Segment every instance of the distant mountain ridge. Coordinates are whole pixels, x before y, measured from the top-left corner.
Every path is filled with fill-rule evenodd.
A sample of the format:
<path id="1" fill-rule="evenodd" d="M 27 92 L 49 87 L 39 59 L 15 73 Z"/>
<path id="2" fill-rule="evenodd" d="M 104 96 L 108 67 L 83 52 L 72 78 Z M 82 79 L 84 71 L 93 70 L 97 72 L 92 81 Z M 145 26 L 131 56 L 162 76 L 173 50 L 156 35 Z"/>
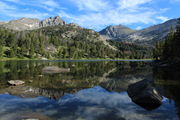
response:
<path id="1" fill-rule="evenodd" d="M 136 31 L 134 29 L 134 33 L 132 29 L 125 27 L 121 27 L 121 25 L 117 26 L 114 26 L 108 27 L 99 32 L 103 37 L 104 35 L 107 39 L 118 40 L 116 41 L 127 42 L 139 44 L 146 45 L 154 45 L 157 41 L 162 40 L 166 37 L 172 27 L 174 30 L 177 25 L 178 20 L 177 19 L 173 19 L 168 21 L 167 21 L 164 23 L 156 25 L 140 30 Z M 127 29 L 124 29 L 125 28 Z M 118 31 L 120 32 L 117 32 Z"/>
<path id="2" fill-rule="evenodd" d="M 0 20 L 0 25 L 7 23 L 5 22 L 1 22 Z"/>
<path id="3" fill-rule="evenodd" d="M 40 21 L 39 19 L 29 18 L 22 18 L 17 20 L 13 20 L 6 23 L 4 22 L 0 22 L 0 26 L 3 27 L 14 30 L 21 31 L 28 30 L 32 30 L 44 27 L 59 25 L 64 25 L 66 24 L 65 21 L 64 21 L 58 16 L 54 16 L 56 17 L 50 17 L 44 20 Z"/>
<path id="4" fill-rule="evenodd" d="M 141 45 L 144 45 L 153 46 L 157 41 L 162 40 L 166 37 L 169 32 L 169 31 L 171 28 L 175 29 L 178 20 L 177 19 L 173 19 L 164 23 L 156 25 L 140 30 L 134 30 L 122 25 L 110 26 L 107 27 L 99 32 L 102 37 L 102 39 L 109 40 L 109 39 L 118 41 L 123 42 L 133 43 Z M 22 18 L 17 20 L 13 20 L 8 22 L 0 22 L 0 27 L 2 27 L 14 30 L 20 31 L 29 30 L 33 30 L 41 28 L 50 26 L 63 25 L 68 25 L 67 23 L 58 16 L 54 16 L 56 17 L 50 17 L 41 21 L 39 19 L 29 18 Z M 70 25 L 77 26 L 75 27 L 79 27 L 81 26 L 71 23 Z"/>

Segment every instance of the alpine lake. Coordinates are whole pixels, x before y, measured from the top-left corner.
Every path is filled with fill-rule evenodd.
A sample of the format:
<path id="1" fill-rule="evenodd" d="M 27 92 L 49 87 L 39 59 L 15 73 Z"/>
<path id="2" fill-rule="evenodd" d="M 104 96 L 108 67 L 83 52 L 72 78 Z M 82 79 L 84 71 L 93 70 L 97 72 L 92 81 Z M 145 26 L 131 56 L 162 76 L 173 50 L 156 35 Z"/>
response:
<path id="1" fill-rule="evenodd" d="M 23 61 L 0 61 L 0 120 L 180 120 L 180 70 L 164 67 L 160 68 L 152 66 L 152 61 L 133 61 L 100 60 L 64 60 L 44 61 L 32 60 L 30 61 L 27 60 Z M 163 97 L 162 105 L 152 110 L 148 110 L 134 103 L 129 96 L 127 92 L 128 86 L 144 79 L 147 79 L 153 81 L 154 85 Z M 52 66 L 65 69 L 69 69 L 69 71 L 58 73 L 44 73 L 43 68 L 47 67 Z M 25 82 L 25 84 L 17 86 L 12 86 L 8 85 L 8 80 L 21 80 Z"/>

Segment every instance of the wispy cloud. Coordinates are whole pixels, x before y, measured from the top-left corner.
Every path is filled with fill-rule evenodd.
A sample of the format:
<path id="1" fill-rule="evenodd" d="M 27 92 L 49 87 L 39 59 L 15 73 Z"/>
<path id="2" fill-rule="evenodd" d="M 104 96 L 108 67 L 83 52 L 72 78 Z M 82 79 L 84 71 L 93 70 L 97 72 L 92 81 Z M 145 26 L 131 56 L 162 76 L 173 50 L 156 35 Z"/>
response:
<path id="1" fill-rule="evenodd" d="M 30 18 L 38 18 L 42 19 L 48 16 L 48 14 L 46 13 L 35 12 L 33 13 L 27 13 L 23 12 L 16 14 L 15 13 L 11 11 L 12 12 L 8 12 L 5 14 L 14 18 L 19 18 L 23 17 Z"/>
<path id="2" fill-rule="evenodd" d="M 164 16 L 158 16 L 157 19 L 161 20 L 163 22 L 167 21 L 168 19 L 169 21 L 169 18 Z"/>
<path id="3" fill-rule="evenodd" d="M 16 3 L 21 1 L 19 0 L 6 0 L 4 1 L 12 2 L 16 2 Z"/>
<path id="4" fill-rule="evenodd" d="M 4 2 L 0 1 L 0 9 L 1 11 L 5 10 L 9 10 L 16 9 L 16 7 L 11 5 L 9 5 Z"/>
<path id="5" fill-rule="evenodd" d="M 42 4 L 48 6 L 55 8 L 58 8 L 59 6 L 60 5 L 53 0 L 44 0 L 46 1 L 41 1 Z"/>
<path id="6" fill-rule="evenodd" d="M 76 4 L 79 10 L 86 10 L 95 11 L 99 11 L 104 10 L 109 8 L 109 4 L 111 4 L 104 0 L 71 0 L 72 2 Z"/>
<path id="7" fill-rule="evenodd" d="M 115 2 L 112 4 L 110 3 L 108 4 L 107 0 L 80 0 L 77 2 L 78 1 L 75 2 L 77 6 L 79 9 L 80 10 L 86 11 L 91 10 L 90 12 L 86 12 L 85 14 L 75 15 L 68 12 L 62 11 L 59 12 L 59 15 L 64 18 L 67 19 L 71 19 L 70 22 L 74 22 L 80 24 L 81 26 L 90 28 L 98 30 L 102 29 L 102 27 L 109 25 L 114 25 L 121 24 L 128 25 L 137 23 L 148 24 L 153 24 L 157 23 L 157 20 L 155 16 L 159 14 L 160 13 L 159 11 L 164 12 L 160 10 L 161 9 L 156 10 L 152 8 L 143 5 L 149 4 L 154 0 L 119 0 Z M 101 3 L 105 3 L 104 4 L 100 4 Z M 98 3 L 100 3 L 99 4 L 95 4 Z M 91 1 L 90 3 L 88 2 Z"/>
<path id="8" fill-rule="evenodd" d="M 0 1 L 0 15 L 1 15 L 12 18 L 28 17 L 29 18 L 43 18 L 47 16 L 48 16 L 48 14 L 43 12 L 33 11 L 32 10 L 27 12 L 28 11 L 25 11 L 21 10 L 14 5 L 11 5 L 5 2 Z M 14 2 L 18 2 L 18 0 L 7 0 L 5 1 Z"/>
<path id="9" fill-rule="evenodd" d="M 133 14 L 120 12 L 115 10 L 110 10 L 103 13 L 92 13 L 87 15 L 83 15 L 75 16 L 74 15 L 63 12 L 60 12 L 59 15 L 66 18 L 70 18 L 72 23 L 73 22 L 80 24 L 82 26 L 98 30 L 99 28 L 100 30 L 103 26 L 112 25 L 124 24 L 126 25 L 136 23 L 145 23 L 143 24 L 154 23 L 155 25 L 156 21 L 156 20 L 153 19 L 153 16 L 157 13 L 153 12 L 149 12 L 139 13 Z"/>
<path id="10" fill-rule="evenodd" d="M 173 2 L 180 2 L 180 0 L 170 0 Z"/>
<path id="11" fill-rule="evenodd" d="M 26 0 L 3 0 L 6 1 L 11 2 L 21 5 L 25 6 L 26 4 L 26 7 L 35 6 L 33 7 L 38 7 L 48 10 L 52 11 L 52 9 L 59 8 L 60 8 L 60 7 L 59 3 L 54 0 L 32 0 L 27 2 Z"/>
<path id="12" fill-rule="evenodd" d="M 134 1 L 130 0 L 119 0 L 119 2 L 118 3 L 121 9 L 128 9 L 137 8 L 141 5 L 146 4 L 150 2 L 152 2 L 152 0 L 132 0 Z"/>
<path id="13" fill-rule="evenodd" d="M 137 28 L 136 26 L 136 30 L 141 30 L 142 28 L 142 26 L 138 26 Z"/>

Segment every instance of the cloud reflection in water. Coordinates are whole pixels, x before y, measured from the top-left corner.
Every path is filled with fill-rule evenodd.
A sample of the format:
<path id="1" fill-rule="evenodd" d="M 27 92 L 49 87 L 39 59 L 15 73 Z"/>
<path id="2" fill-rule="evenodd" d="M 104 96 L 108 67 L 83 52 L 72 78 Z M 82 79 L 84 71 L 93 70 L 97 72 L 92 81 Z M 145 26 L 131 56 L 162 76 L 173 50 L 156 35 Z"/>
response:
<path id="1" fill-rule="evenodd" d="M 38 112 L 43 115 L 53 119 L 54 120 L 68 120 L 72 119 L 77 120 L 103 120 L 107 119 L 118 120 L 178 120 L 178 117 L 176 113 L 175 103 L 173 101 L 169 102 L 169 99 L 165 98 L 163 100 L 163 104 L 158 109 L 151 111 L 147 111 L 132 102 L 131 101 L 126 92 L 119 93 L 117 92 L 110 92 L 106 90 L 99 86 L 95 86 L 97 87 L 82 90 L 74 94 L 66 94 L 57 101 L 42 97 L 34 98 L 21 98 L 9 95 L 0 95 L 0 119 L 7 120 L 14 120 L 15 116 L 14 111 L 20 115 L 24 112 Z M 4 119 L 8 114 L 8 118 Z"/>

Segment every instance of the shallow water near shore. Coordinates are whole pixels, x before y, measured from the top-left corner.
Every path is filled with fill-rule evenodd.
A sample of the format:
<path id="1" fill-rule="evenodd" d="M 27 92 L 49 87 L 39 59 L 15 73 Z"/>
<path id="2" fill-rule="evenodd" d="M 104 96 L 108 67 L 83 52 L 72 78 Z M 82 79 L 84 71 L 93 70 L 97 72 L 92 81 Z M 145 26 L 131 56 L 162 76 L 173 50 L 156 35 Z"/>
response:
<path id="1" fill-rule="evenodd" d="M 179 78 L 180 78 L 179 70 L 171 70 L 164 68 L 153 68 L 151 65 L 151 61 L 110 61 L 102 60 L 94 61 L 90 60 L 76 61 L 66 61 L 8 61 L 0 62 L 0 120 L 21 120 L 31 118 L 42 120 L 179 120 L 180 98 L 178 91 L 180 90 Z M 156 109 L 149 111 L 133 103 L 126 92 L 129 85 L 144 79 L 149 79 L 154 81 L 156 87 L 164 97 L 162 105 Z M 69 72 L 52 74 L 46 74 L 42 72 L 42 69 L 48 66 L 54 66 L 71 70 Z M 10 80 L 20 80 L 25 81 L 25 84 L 20 86 L 10 86 L 6 83 Z"/>

